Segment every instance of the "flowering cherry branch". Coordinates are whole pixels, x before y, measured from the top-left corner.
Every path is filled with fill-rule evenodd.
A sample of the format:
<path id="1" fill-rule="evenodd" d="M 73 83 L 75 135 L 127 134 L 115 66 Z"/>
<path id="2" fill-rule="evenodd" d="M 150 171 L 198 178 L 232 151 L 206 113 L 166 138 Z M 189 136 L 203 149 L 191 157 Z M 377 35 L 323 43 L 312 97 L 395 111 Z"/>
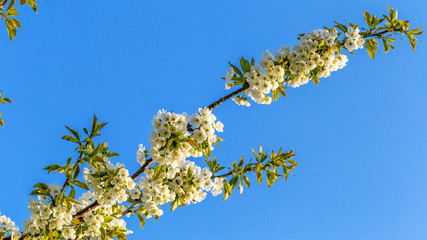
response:
<path id="1" fill-rule="evenodd" d="M 213 110 L 224 102 L 238 94 L 248 88 L 249 86 L 250 85 L 246 84 L 239 89 L 221 98 L 211 104 L 207 107 L 208 109 Z M 131 175 L 132 180 L 136 180 L 154 161 L 152 158 L 148 158 L 143 164 L 135 173 Z M 88 212 L 99 206 L 99 202 L 95 201 L 83 209 L 76 213 L 73 217 L 75 218 L 79 218 Z M 123 215 L 126 215 L 129 211 L 129 210 L 123 212 Z"/>
<path id="2" fill-rule="evenodd" d="M 325 27 L 299 36 L 299 42 L 295 47 L 284 46 L 272 54 L 267 50 L 257 65 L 254 59 L 250 61 L 240 58 L 240 68 L 232 64 L 225 77 L 227 90 L 239 85 L 239 88 L 192 115 L 174 113 L 161 110 L 153 117 L 150 141 L 151 147 L 148 151 L 141 144 L 137 152 L 137 161 L 141 166 L 132 176 L 123 164 L 110 162 L 112 157 L 119 156 L 114 152 L 110 152 L 107 143 L 95 144 L 93 139 L 107 123 L 99 123 L 95 115 L 90 133 L 87 129 L 82 129 L 88 137 L 81 141 L 79 131 L 66 127 L 71 134 L 62 138 L 77 144 L 76 152 L 80 155 L 74 163 L 69 157 L 65 166 L 57 164 L 46 167 L 49 173 L 54 172 L 65 173 L 66 179 L 64 185 L 37 183 L 30 195 L 36 195 L 38 199 L 29 199 L 29 209 L 32 214 L 30 219 L 24 222 L 24 231 L 21 233 L 13 222 L 5 216 L 0 216 L 0 239 L 125 239 L 131 232 L 126 226 L 123 216 L 136 215 L 144 227 L 146 217 L 157 219 L 163 214 L 162 205 L 170 204 L 171 212 L 180 207 L 204 200 L 209 191 L 214 197 L 222 193 L 225 201 L 237 187 L 241 195 L 245 187 L 250 187 L 249 173 L 255 173 L 258 184 L 265 179 L 270 188 L 281 176 L 286 180 L 298 163 L 292 159 L 295 155 L 292 150 L 285 152 L 272 150 L 269 155 L 260 147 L 259 151 L 252 150 L 254 157 L 246 162 L 244 157 L 232 163 L 225 173 L 215 157 L 211 157 L 215 145 L 222 141 L 216 134 L 223 131 L 223 125 L 211 111 L 230 98 L 240 105 L 250 106 L 249 99 L 261 104 L 268 104 L 278 99 L 280 95 L 286 96 L 285 89 L 289 87 L 298 87 L 312 81 L 317 84 L 324 78 L 346 65 L 348 58 L 341 51 L 346 50 L 353 54 L 355 50 L 365 47 L 372 59 L 378 51 L 378 40 L 382 41 L 385 52 L 393 48 L 394 34 L 399 33 L 407 36 L 414 51 L 417 39 L 413 36 L 422 34 L 421 28 L 410 29 L 409 21 L 398 20 L 396 11 L 389 7 L 389 14 L 379 18 L 366 12 L 364 13 L 367 29 L 351 23 L 348 26 L 338 23 L 332 28 Z M 207 167 L 202 168 L 188 159 L 204 157 Z M 76 199 L 76 187 L 86 190 L 80 197 Z"/>

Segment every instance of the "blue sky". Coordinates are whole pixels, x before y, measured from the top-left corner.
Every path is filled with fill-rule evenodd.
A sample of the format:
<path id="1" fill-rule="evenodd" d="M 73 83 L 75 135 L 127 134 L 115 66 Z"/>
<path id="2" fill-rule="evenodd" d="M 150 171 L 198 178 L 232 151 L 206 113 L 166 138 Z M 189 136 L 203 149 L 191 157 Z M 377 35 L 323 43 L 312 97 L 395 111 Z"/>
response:
<path id="1" fill-rule="evenodd" d="M 111 122 L 103 132 L 102 140 L 109 142 L 111 150 L 122 154 L 116 160 L 126 164 L 129 169 L 138 169 L 135 154 L 138 144 L 148 145 L 151 117 L 160 109 L 191 113 L 226 94 L 222 78 L 228 68 L 228 61 L 237 62 L 241 56 L 258 60 L 265 49 L 275 50 L 284 45 L 295 45 L 297 34 L 333 24 L 334 20 L 341 22 L 363 23 L 363 10 L 379 15 L 387 12 L 387 4 L 399 9 L 399 18 L 411 20 L 414 25 L 425 25 L 427 2 L 421 0 L 393 1 L 259 1 L 76 1 L 42 1 L 38 16 L 27 7 L 21 8 L 24 31 L 19 31 L 16 39 L 9 45 L 5 27 L 0 34 L 3 74 L 0 87 L 15 103 L 1 107 L 7 125 L 0 130 L 1 195 L 0 211 L 20 224 L 28 215 L 27 204 L 28 194 L 36 182 L 63 182 L 63 176 L 49 175 L 40 169 L 50 164 L 65 162 L 75 147 L 59 138 L 67 133 L 64 124 L 79 129 L 89 126 L 94 112 L 101 121 Z M 311 84 L 287 91 L 289 99 L 282 98 L 270 106 L 252 104 L 250 108 L 240 107 L 229 101 L 214 112 L 225 125 L 225 132 L 220 136 L 227 140 L 212 153 L 225 164 L 249 155 L 251 147 L 295 149 L 300 166 L 287 183 L 279 182 L 270 189 L 263 183 L 245 191 L 242 197 L 234 195 L 228 200 L 210 197 L 201 203 L 181 208 L 172 213 L 166 212 L 156 223 L 149 219 L 144 229 L 139 229 L 137 219 L 129 220 L 129 227 L 135 231 L 128 239 L 293 239 L 365 239 L 427 239 L 427 144 L 426 45 L 422 41 L 413 55 L 408 40 L 396 43 L 396 50 L 371 61 L 365 50 L 358 50 L 343 70 L 333 73 L 333 77 L 321 80 L 318 86 Z"/>

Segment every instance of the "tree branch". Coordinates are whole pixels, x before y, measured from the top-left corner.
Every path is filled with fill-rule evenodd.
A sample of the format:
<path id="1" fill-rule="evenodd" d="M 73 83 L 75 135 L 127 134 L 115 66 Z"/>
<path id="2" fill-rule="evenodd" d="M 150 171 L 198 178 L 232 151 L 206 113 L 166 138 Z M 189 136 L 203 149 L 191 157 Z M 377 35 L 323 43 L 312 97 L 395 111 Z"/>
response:
<path id="1" fill-rule="evenodd" d="M 136 180 L 138 177 L 140 175 L 146 170 L 149 165 L 155 161 L 151 158 L 147 160 L 146 160 L 142 166 L 133 174 L 131 176 L 132 180 Z"/>
<path id="2" fill-rule="evenodd" d="M 248 89 L 249 89 L 249 84 L 245 83 L 242 87 L 227 95 L 219 99 L 211 104 L 207 107 L 211 110 L 213 110 L 224 102 L 236 95 Z M 150 159 L 147 159 L 144 163 L 135 173 L 131 175 L 132 180 L 136 180 L 154 161 L 151 157 Z M 78 218 L 80 218 L 85 214 L 89 212 L 99 206 L 99 202 L 95 201 L 94 202 L 81 210 L 74 215 L 73 217 Z M 125 215 L 130 212 L 131 208 L 132 208 L 139 204 L 136 203 L 130 207 L 121 214 Z"/>
<path id="3" fill-rule="evenodd" d="M 239 94 L 240 93 L 248 89 L 249 89 L 250 86 L 249 83 L 245 82 L 240 89 L 238 89 L 231 93 L 227 95 L 226 96 L 219 99 L 211 104 L 207 107 L 209 110 L 213 110 L 214 109 L 232 97 Z"/>
<path id="4" fill-rule="evenodd" d="M 373 37 L 378 37 L 386 33 L 393 32 L 398 32 L 402 30 L 402 28 L 399 28 L 393 31 L 386 30 L 378 32 L 378 33 L 369 34 L 369 35 L 364 38 Z"/>
<path id="5" fill-rule="evenodd" d="M 226 101 L 235 96 L 249 89 L 250 85 L 246 81 L 242 86 L 242 87 L 219 99 L 207 106 L 208 110 L 212 110 L 219 106 Z M 132 179 L 135 180 L 155 161 L 151 158 L 146 160 L 142 166 L 133 174 L 131 176 Z M 95 201 L 75 214 L 73 217 L 77 218 L 81 218 L 85 214 L 89 212 L 99 206 L 98 201 Z M 124 216 L 132 211 L 132 209 L 143 202 L 140 200 L 131 205 L 126 210 L 122 212 L 122 216 Z M 372 37 L 377 37 L 389 32 L 391 32 L 387 30 L 385 30 L 380 32 L 366 36 L 365 38 Z M 212 176 L 212 178 L 219 177 L 226 177 L 232 175 L 234 171 L 228 171 L 230 172 L 217 176 Z M 68 178 L 63 186 L 63 190 L 68 183 Z M 11 240 L 10 236 L 3 239 L 6 240 Z M 400 32 L 401 28 L 394 30 Z M 25 237 L 24 235 L 19 239 L 24 239 Z M 82 152 L 79 158 L 81 158 Z"/>

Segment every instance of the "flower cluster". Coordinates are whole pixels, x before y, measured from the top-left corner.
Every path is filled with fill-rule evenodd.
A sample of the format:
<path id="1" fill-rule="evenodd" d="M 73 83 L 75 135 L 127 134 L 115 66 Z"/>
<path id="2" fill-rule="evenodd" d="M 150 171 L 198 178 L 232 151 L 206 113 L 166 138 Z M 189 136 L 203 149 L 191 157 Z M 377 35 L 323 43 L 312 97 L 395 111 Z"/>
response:
<path id="1" fill-rule="evenodd" d="M 5 237 L 9 234 L 12 236 L 12 239 L 19 239 L 21 235 L 20 231 L 19 233 L 19 228 L 15 224 L 10 218 L 3 215 L 0 215 L 0 239 L 4 238 Z"/>
<path id="2" fill-rule="evenodd" d="M 365 39 L 359 34 L 360 30 L 358 28 L 348 27 L 344 37 L 346 37 L 344 46 L 345 46 L 348 51 L 351 52 L 354 50 L 360 49 L 363 48 L 364 42 L 365 44 Z"/>
<path id="3" fill-rule="evenodd" d="M 248 97 L 257 103 L 266 104 L 270 104 L 273 100 L 269 94 L 287 83 L 291 87 L 298 87 L 307 83 L 312 79 L 317 84 L 320 78 L 329 77 L 330 73 L 343 68 L 346 64 L 348 60 L 347 56 L 339 52 L 343 45 L 347 50 L 351 52 L 363 47 L 365 40 L 359 33 L 359 28 L 348 27 L 345 33 L 345 38 L 342 42 L 338 40 L 338 34 L 336 29 L 318 29 L 306 34 L 301 35 L 299 44 L 293 47 L 292 49 L 288 46 L 284 46 L 275 51 L 274 55 L 268 50 L 264 52 L 260 61 L 259 65 L 251 64 L 250 70 L 244 74 L 244 81 L 249 84 L 249 89 L 241 94 L 231 99 L 240 105 L 249 106 Z M 226 78 L 226 90 L 237 84 L 233 80 L 239 79 L 232 68 L 227 71 Z"/>
<path id="4" fill-rule="evenodd" d="M 289 71 L 292 75 L 288 81 L 288 85 L 292 87 L 298 87 L 301 85 L 306 84 L 313 78 L 319 79 L 323 77 L 329 77 L 331 72 L 336 71 L 343 68 L 348 60 L 347 56 L 339 53 L 339 46 L 337 46 L 337 41 L 338 35 L 336 30 L 324 30 L 318 29 L 302 36 L 301 36 L 299 45 L 294 46 L 291 55 Z"/>
<path id="5" fill-rule="evenodd" d="M 160 164 L 168 164 L 176 166 L 182 163 L 189 157 L 200 157 L 205 152 L 213 150 L 213 144 L 219 141 L 214 131 L 223 132 L 223 125 L 220 121 L 216 121 L 216 118 L 208 108 L 200 108 L 198 113 L 189 116 L 185 113 L 181 114 L 177 114 L 172 112 L 160 111 L 153 118 L 152 123 L 155 129 L 151 131 L 150 142 L 152 146 L 149 153 L 153 160 Z M 143 160 L 146 156 L 145 149 L 140 149 L 137 154 L 140 163 L 143 164 Z M 190 126 L 194 128 L 193 130 Z"/>
<path id="6" fill-rule="evenodd" d="M 202 169 L 193 162 L 186 160 L 178 164 L 168 165 L 159 165 L 155 168 L 152 168 L 145 171 L 145 176 L 139 179 L 139 182 L 131 194 L 131 198 L 144 202 L 147 210 L 145 214 L 147 218 L 154 216 L 158 217 L 162 215 L 163 211 L 160 207 L 160 205 L 164 205 L 170 202 L 175 202 L 171 205 L 181 206 L 199 202 L 205 199 L 208 191 L 211 191 L 214 196 L 222 193 L 223 182 L 223 178 L 216 178 L 212 182 L 212 172 L 207 168 Z"/>
<path id="7" fill-rule="evenodd" d="M 96 167 L 92 165 L 91 169 L 85 168 L 83 171 L 83 178 L 86 180 L 92 191 L 84 193 L 78 200 L 81 204 L 76 208 L 78 211 L 87 206 L 96 200 L 100 205 L 100 206 L 84 215 L 83 218 L 85 225 L 85 236 L 89 236 L 96 240 L 101 233 L 101 228 L 104 227 L 112 231 L 123 231 L 126 235 L 132 233 L 132 232 L 126 229 L 126 222 L 122 219 L 120 219 L 122 211 L 126 210 L 124 205 L 120 205 L 128 199 L 135 186 L 135 183 L 129 175 L 129 171 L 125 168 L 123 164 L 117 163 L 114 166 L 108 159 L 103 163 Z"/>
<path id="8" fill-rule="evenodd" d="M 276 51 L 274 57 L 268 49 L 263 55 L 260 61 L 260 65 L 255 65 L 251 66 L 251 70 L 245 73 L 245 78 L 248 83 L 250 87 L 247 94 L 251 99 L 257 103 L 262 104 L 269 104 L 273 101 L 269 94 L 278 88 L 280 84 L 284 82 L 285 70 L 282 65 L 276 63 L 285 57 L 289 52 L 290 48 L 287 46 L 283 46 L 281 49 Z M 245 96 L 238 96 L 231 99 L 237 103 L 237 104 L 246 106 L 250 106 L 250 104 Z M 231 79 L 235 73 L 230 69 L 227 73 L 226 79 Z M 232 85 L 229 80 L 227 80 L 226 89 Z M 266 70 L 263 73 L 262 69 Z"/>
<path id="9" fill-rule="evenodd" d="M 133 233 L 129 229 L 128 231 L 126 225 L 126 221 L 120 218 L 121 211 L 116 210 L 124 210 L 119 207 L 114 207 L 107 205 L 101 205 L 100 207 L 85 214 L 83 217 L 85 224 L 84 229 L 85 227 L 84 236 L 87 237 L 93 237 L 90 239 L 100 239 L 101 232 L 102 226 L 111 231 L 122 231 L 125 235 Z M 90 193 L 85 197 L 87 201 L 91 198 Z"/>
<path id="10" fill-rule="evenodd" d="M 23 234 L 37 235 L 41 233 L 46 229 L 56 230 L 61 231 L 66 229 L 64 228 L 72 223 L 72 217 L 76 210 L 74 207 L 70 209 L 63 205 L 58 206 L 54 206 L 43 196 L 39 196 L 38 200 L 34 199 L 29 199 L 29 209 L 32 213 L 32 214 L 29 220 L 25 220 L 23 224 L 24 226 Z M 75 233 L 73 229 L 67 229 L 67 231 L 64 231 L 63 236 L 69 238 L 74 239 Z M 57 185 L 51 185 L 50 187 L 56 188 Z"/>
<path id="11" fill-rule="evenodd" d="M 162 110 L 157 113 L 153 118 L 152 123 L 155 129 L 151 131 L 150 142 L 152 146 L 149 152 L 140 144 L 137 153 L 137 160 L 142 166 L 147 160 L 148 154 L 158 165 L 145 171 L 145 176 L 139 179 L 137 186 L 133 189 L 129 191 L 130 198 L 143 202 L 146 209 L 145 214 L 147 218 L 154 216 L 158 217 L 162 215 L 164 211 L 159 206 L 172 202 L 174 206 L 181 206 L 202 201 L 206 196 L 206 191 L 211 191 L 214 196 L 222 193 L 222 179 L 211 180 L 212 174 L 208 168 L 202 169 L 193 162 L 186 160 L 190 157 L 200 157 L 204 154 L 213 150 L 213 146 L 219 139 L 214 133 L 223 131 L 223 124 L 219 121 L 216 118 L 208 108 L 200 108 L 198 112 L 190 116 L 185 113 L 179 114 Z"/>
<path id="12" fill-rule="evenodd" d="M 129 171 L 125 168 L 123 164 L 117 163 L 114 165 L 107 159 L 105 164 L 100 164 L 98 168 L 93 165 L 91 169 L 85 168 L 83 171 L 83 177 L 87 182 L 93 192 L 92 198 L 98 201 L 101 205 L 108 206 L 112 206 L 117 203 L 121 203 L 127 200 L 129 196 L 128 194 L 135 186 L 135 182 L 129 176 Z"/>

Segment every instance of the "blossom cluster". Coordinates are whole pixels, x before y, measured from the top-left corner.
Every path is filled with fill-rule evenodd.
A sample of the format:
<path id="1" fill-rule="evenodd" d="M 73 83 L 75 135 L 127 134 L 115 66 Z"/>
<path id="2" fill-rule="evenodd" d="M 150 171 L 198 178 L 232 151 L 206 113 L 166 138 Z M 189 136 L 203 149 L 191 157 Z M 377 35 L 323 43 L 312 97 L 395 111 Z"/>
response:
<path id="1" fill-rule="evenodd" d="M 160 164 L 168 164 L 176 166 L 182 163 L 189 157 L 198 157 L 202 156 L 204 152 L 213 150 L 213 144 L 217 142 L 218 138 L 215 134 L 216 131 L 223 132 L 223 125 L 220 121 L 216 121 L 216 118 L 208 108 L 200 108 L 198 113 L 189 116 L 185 113 L 179 114 L 162 110 L 153 118 L 152 123 L 155 129 L 151 131 L 150 142 L 152 146 L 149 152 L 153 160 Z M 146 155 L 144 149 L 139 149 L 138 161 L 143 164 L 143 159 Z"/>
<path id="2" fill-rule="evenodd" d="M 216 178 L 212 182 L 212 172 L 207 168 L 202 168 L 198 166 L 193 162 L 188 160 L 184 160 L 178 164 L 166 165 L 159 165 L 155 168 L 152 168 L 145 171 L 145 176 L 141 177 L 135 189 L 132 190 L 131 197 L 135 200 L 140 200 L 144 202 L 147 210 L 145 213 L 147 218 L 154 216 L 158 217 L 162 215 L 163 211 L 159 205 L 164 205 L 170 202 L 176 202 L 177 206 L 181 206 L 199 202 L 205 199 L 207 192 L 211 191 L 214 197 L 222 193 L 223 182 L 223 178 Z"/>
<path id="3" fill-rule="evenodd" d="M 294 46 L 292 50 L 289 69 L 292 75 L 287 84 L 291 87 L 298 87 L 309 82 L 311 78 L 315 77 L 319 79 L 321 78 L 330 76 L 330 73 L 343 68 L 348 60 L 347 56 L 340 53 L 336 42 L 338 35 L 336 31 L 324 30 L 318 29 L 302 36 L 301 36 L 299 45 Z"/>
<path id="4" fill-rule="evenodd" d="M 12 237 L 12 239 L 19 239 L 19 238 L 21 235 L 20 231 L 19 233 L 19 228 L 15 224 L 10 218 L 5 216 L 6 215 L 0 215 L 0 239 L 6 237 L 9 233 Z"/>
<path id="5" fill-rule="evenodd" d="M 104 159 L 100 164 L 92 165 L 90 170 L 87 168 L 83 169 L 83 177 L 86 181 L 86 185 L 90 187 L 92 191 L 85 192 L 77 201 L 66 197 L 67 204 L 55 204 L 54 199 L 62 193 L 63 188 L 54 183 L 48 186 L 49 197 L 42 195 L 38 195 L 38 199 L 29 199 L 29 209 L 32 214 L 29 219 L 24 221 L 24 234 L 33 236 L 36 239 L 44 239 L 43 233 L 47 230 L 61 236 L 66 239 L 75 239 L 82 236 L 77 236 L 76 226 L 73 220 L 73 216 L 85 207 L 96 201 L 101 205 L 86 213 L 83 218 L 85 224 L 80 226 L 84 236 L 93 239 L 100 239 L 101 228 L 117 229 L 126 234 L 132 233 L 126 227 L 126 222 L 120 218 L 124 206 L 118 204 L 127 200 L 129 196 L 129 192 L 134 188 L 135 184 L 133 180 L 129 177 L 129 173 L 122 164 L 118 163 L 114 166 L 108 159 Z"/>
<path id="6" fill-rule="evenodd" d="M 129 176 L 129 172 L 124 165 L 119 163 L 113 164 L 107 159 L 105 164 L 100 164 L 98 167 L 92 166 L 91 169 L 85 168 L 83 171 L 83 177 L 87 182 L 93 192 L 92 198 L 98 201 L 102 205 L 108 206 L 112 206 L 117 203 L 121 203 L 127 200 L 128 196 L 128 192 L 134 188 L 135 182 Z"/>
<path id="7" fill-rule="evenodd" d="M 339 36 L 336 29 L 318 29 L 306 34 L 301 35 L 299 43 L 291 49 L 289 46 L 284 46 L 274 52 L 274 56 L 268 49 L 264 52 L 258 65 L 252 64 L 250 71 L 246 72 L 244 76 L 245 80 L 249 85 L 249 89 L 244 93 L 232 98 L 239 105 L 249 106 L 248 97 L 257 103 L 265 104 L 269 104 L 273 101 L 270 93 L 278 88 L 287 84 L 291 87 L 298 87 L 307 83 L 312 79 L 317 83 L 320 78 L 328 77 L 331 73 L 346 66 L 348 59 L 346 55 L 341 54 L 340 50 L 343 46 L 350 52 L 362 48 L 365 42 L 364 38 L 360 35 L 357 27 L 349 27 L 345 33 L 345 37 L 342 43 L 338 38 Z M 227 71 L 226 78 L 226 90 L 231 88 L 237 83 L 233 82 L 237 76 L 232 68 Z"/>
<path id="8" fill-rule="evenodd" d="M 259 65 L 251 66 L 251 70 L 245 73 L 245 78 L 249 85 L 250 86 L 247 94 L 251 99 L 257 103 L 262 104 L 270 104 L 272 100 L 271 96 L 269 96 L 270 93 L 278 88 L 284 81 L 285 70 L 282 65 L 274 63 L 280 58 L 282 58 L 288 54 L 290 47 L 285 46 L 275 52 L 275 56 L 272 55 L 269 50 L 264 52 Z M 234 75 L 233 67 L 227 71 L 226 80 L 226 90 L 234 85 L 231 81 Z M 250 104 L 247 100 L 247 97 L 242 96 L 238 96 L 231 99 L 237 103 L 237 104 L 246 106 L 250 106 Z M 266 70 L 263 73 L 262 69 Z"/>
<path id="9" fill-rule="evenodd" d="M 141 200 L 145 205 L 147 210 L 145 213 L 147 218 L 154 216 L 158 217 L 162 215 L 163 211 L 160 206 L 172 202 L 177 206 L 181 206 L 199 202 L 205 199 L 207 192 L 211 191 L 214 196 L 222 193 L 223 179 L 219 178 L 212 180 L 212 172 L 207 168 L 202 169 L 193 162 L 188 160 L 189 157 L 200 157 L 205 153 L 213 150 L 213 145 L 219 140 L 214 133 L 223 131 L 223 125 L 208 108 L 200 108 L 198 112 L 190 116 L 185 113 L 179 114 L 162 110 L 155 115 L 152 121 L 154 128 L 151 132 L 150 142 L 152 146 L 149 152 L 140 144 L 137 153 L 137 160 L 142 166 L 147 160 L 148 154 L 158 165 L 145 171 L 145 176 L 140 178 L 138 183 L 135 188 L 130 191 L 130 197 L 135 200 Z"/>
<path id="10" fill-rule="evenodd" d="M 222 192 L 222 178 L 212 180 L 212 174 L 207 168 L 202 169 L 186 159 L 190 157 L 200 157 L 208 150 L 213 150 L 213 144 L 217 143 L 216 131 L 222 132 L 223 124 L 206 108 L 202 108 L 196 113 L 191 116 L 164 111 L 160 111 L 153 119 L 154 130 L 150 139 L 152 146 L 150 155 L 157 163 L 157 167 L 161 167 L 161 171 L 156 171 L 156 167 L 146 170 L 146 176 L 140 179 L 137 185 L 129 175 L 129 171 L 121 163 L 112 164 L 108 158 L 104 157 L 83 170 L 83 179 L 87 182 L 81 183 L 91 189 L 76 200 L 71 200 L 66 204 L 55 204 L 54 198 L 62 194 L 63 187 L 56 184 L 46 185 L 49 194 L 45 196 L 39 195 L 37 200 L 31 198 L 29 208 L 32 213 L 30 219 L 24 222 L 24 234 L 42 238 L 44 230 L 48 229 L 69 239 L 75 239 L 81 237 L 76 229 L 80 228 L 79 232 L 84 232 L 83 236 L 98 239 L 103 227 L 109 231 L 119 231 L 126 234 L 132 233 L 126 227 L 126 222 L 120 218 L 127 207 L 122 203 L 131 199 L 143 201 L 147 209 L 146 217 L 163 215 L 160 205 L 174 201 L 181 206 L 202 201 L 210 190 L 215 197 Z M 73 221 L 73 216 L 96 200 L 99 205 L 83 215 L 83 224 L 77 226 Z M 148 151 L 140 144 L 137 154 L 137 161 L 142 165 L 147 159 Z"/>
<path id="11" fill-rule="evenodd" d="M 121 217 L 121 213 L 124 209 L 118 205 L 112 206 L 104 204 L 94 210 L 90 211 L 83 216 L 83 219 L 85 223 L 85 229 L 84 233 L 85 237 L 91 237 L 91 239 L 101 239 L 101 228 L 104 227 L 111 230 L 118 230 L 123 231 L 126 235 L 132 233 L 132 231 L 128 230 L 126 226 L 126 221 L 120 218 Z M 88 193 L 79 200 L 88 201 L 94 198 L 90 192 L 86 192 Z"/>
<path id="12" fill-rule="evenodd" d="M 68 209 L 65 205 L 56 206 L 52 205 L 50 201 L 45 201 L 47 197 L 39 196 L 38 199 L 29 199 L 29 207 L 28 207 L 32 214 L 30 219 L 25 220 L 23 224 L 24 226 L 23 234 L 37 235 L 41 233 L 46 229 L 52 229 L 61 231 L 64 230 L 63 235 L 66 238 L 75 239 L 75 233 L 74 229 L 66 229 L 66 226 L 69 226 L 72 222 L 72 217 L 76 210 L 75 208 Z M 57 190 L 58 186 L 56 185 L 49 185 L 50 191 Z"/>

